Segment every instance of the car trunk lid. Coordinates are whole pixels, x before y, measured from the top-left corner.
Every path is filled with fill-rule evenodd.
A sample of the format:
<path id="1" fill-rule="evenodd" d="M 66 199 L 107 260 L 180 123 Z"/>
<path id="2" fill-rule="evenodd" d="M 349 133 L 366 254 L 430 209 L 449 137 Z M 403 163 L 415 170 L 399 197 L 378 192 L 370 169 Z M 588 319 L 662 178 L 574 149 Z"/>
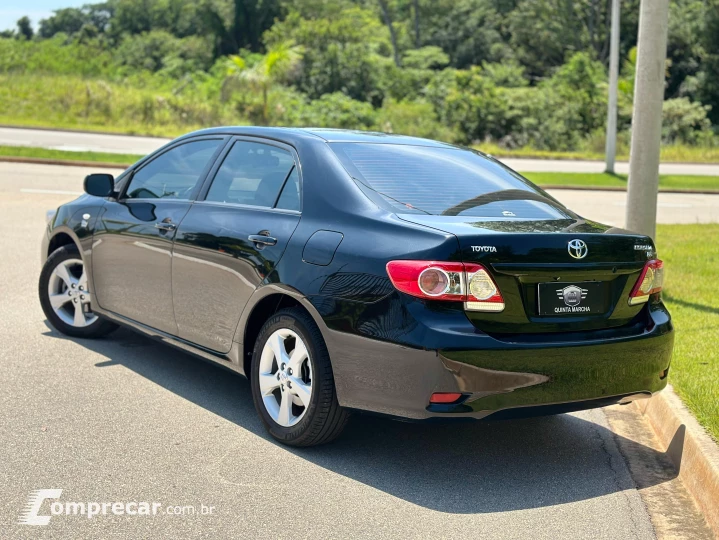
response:
<path id="1" fill-rule="evenodd" d="M 401 214 L 402 219 L 454 234 L 459 242 L 458 259 L 466 263 L 479 263 L 486 267 L 496 282 L 505 300 L 505 310 L 500 313 L 486 313 L 467 311 L 467 316 L 482 331 L 499 334 L 572 332 L 624 326 L 639 314 L 642 306 L 628 306 L 628 297 L 647 260 L 657 256 L 650 238 L 575 217 L 560 219 L 531 220 L 431 215 Z"/>

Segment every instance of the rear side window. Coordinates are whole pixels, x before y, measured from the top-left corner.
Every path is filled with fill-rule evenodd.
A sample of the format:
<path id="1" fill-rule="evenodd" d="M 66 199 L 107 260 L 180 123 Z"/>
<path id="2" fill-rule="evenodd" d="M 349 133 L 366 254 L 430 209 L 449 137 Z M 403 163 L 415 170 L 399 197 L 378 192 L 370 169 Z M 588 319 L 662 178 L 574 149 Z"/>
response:
<path id="1" fill-rule="evenodd" d="M 236 141 L 225 158 L 214 179 L 206 197 L 207 201 L 241 204 L 265 207 L 274 207 L 285 181 L 294 169 L 294 161 L 291 153 L 284 149 L 267 144 L 244 141 Z"/>
<path id="2" fill-rule="evenodd" d="M 300 211 L 300 192 L 299 175 L 295 166 L 293 168 L 287 180 L 277 203 L 276 207 L 282 209 Z"/>
<path id="3" fill-rule="evenodd" d="M 126 198 L 144 198 L 189 199 L 205 168 L 222 142 L 222 139 L 206 139 L 182 144 L 163 153 L 138 170 L 132 177 L 126 193 Z"/>
<path id="4" fill-rule="evenodd" d="M 398 213 L 420 213 L 436 215 L 456 215 L 488 218 L 535 219 L 561 219 L 569 217 L 564 208 L 540 189 L 497 162 L 471 150 L 457 148 L 368 143 L 330 143 L 329 145 L 352 177 L 358 182 L 376 193 Z"/>

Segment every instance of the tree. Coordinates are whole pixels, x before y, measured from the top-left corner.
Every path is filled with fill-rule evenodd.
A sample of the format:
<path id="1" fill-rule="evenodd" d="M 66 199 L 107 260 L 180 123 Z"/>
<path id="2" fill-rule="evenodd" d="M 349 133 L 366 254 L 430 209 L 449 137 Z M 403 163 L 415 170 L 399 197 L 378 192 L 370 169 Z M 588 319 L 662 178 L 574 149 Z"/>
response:
<path id="1" fill-rule="evenodd" d="M 88 16 L 84 13 L 82 9 L 74 8 L 66 8 L 64 9 L 56 10 L 51 17 L 41 20 L 39 26 L 39 35 L 44 38 L 49 38 L 60 32 L 70 35 L 72 35 L 79 31 L 89 20 Z"/>
<path id="2" fill-rule="evenodd" d="M 413 0 L 413 10 L 415 42 L 415 47 L 417 48 L 421 47 L 420 19 L 420 11 L 419 0 Z"/>
<path id="3" fill-rule="evenodd" d="M 719 124 L 719 0 L 709 0 L 705 25 L 702 35 L 703 46 L 702 69 L 698 76 L 698 91 L 696 97 L 706 105 L 712 106 L 708 116 L 715 125 Z"/>
<path id="4" fill-rule="evenodd" d="M 289 40 L 303 47 L 302 67 L 291 74 L 289 81 L 312 100 L 319 99 L 322 95 L 341 92 L 358 101 L 368 101 L 379 107 L 384 97 L 383 83 L 389 66 L 398 71 L 390 58 L 391 46 L 388 34 L 374 11 L 356 7 L 350 7 L 337 12 L 317 12 L 314 18 L 305 17 L 298 11 L 289 13 L 285 19 L 274 24 L 271 30 L 266 33 L 264 39 L 267 47 Z"/>
<path id="5" fill-rule="evenodd" d="M 394 62 L 397 67 L 401 67 L 401 63 L 397 40 L 397 36 L 393 24 L 392 19 L 386 0 L 378 0 L 385 23 L 388 28 L 392 45 Z"/>
<path id="6" fill-rule="evenodd" d="M 17 35 L 20 39 L 31 40 L 34 34 L 31 24 L 30 20 L 26 15 L 17 21 L 17 25 L 18 31 Z"/>
<path id="7" fill-rule="evenodd" d="M 228 61 L 228 75 L 225 85 L 225 91 L 233 86 L 246 87 L 252 91 L 260 94 L 262 99 L 261 120 L 263 125 L 269 125 L 269 91 L 271 87 L 286 78 L 289 73 L 301 60 L 303 52 L 302 48 L 290 42 L 283 42 L 277 44 L 268 50 L 266 54 L 258 58 L 252 55 L 245 57 L 238 55 L 230 55 Z"/>
<path id="8" fill-rule="evenodd" d="M 499 15 L 495 9 L 492 0 L 435 0 L 423 5 L 420 27 L 422 35 L 422 45 L 427 46 L 433 45 L 441 47 L 450 57 L 451 65 L 458 68 L 467 68 L 472 65 L 481 65 L 482 61 L 495 62 L 511 59 L 513 54 L 502 37 L 502 25 L 506 23 L 506 18 Z"/>

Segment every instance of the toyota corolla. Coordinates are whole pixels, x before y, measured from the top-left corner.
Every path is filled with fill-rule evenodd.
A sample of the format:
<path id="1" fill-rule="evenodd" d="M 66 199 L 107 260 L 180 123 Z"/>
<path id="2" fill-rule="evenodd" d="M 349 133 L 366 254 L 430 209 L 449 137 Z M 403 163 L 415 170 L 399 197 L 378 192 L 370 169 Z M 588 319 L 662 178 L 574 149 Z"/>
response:
<path id="1" fill-rule="evenodd" d="M 43 269 L 39 281 L 40 302 L 50 323 L 60 332 L 77 338 L 97 338 L 123 325 L 248 376 L 256 409 L 271 435 L 286 444 L 306 446 L 328 442 L 340 434 L 351 411 L 367 411 L 407 419 L 491 419 L 559 413 L 622 403 L 649 396 L 665 387 L 673 346 L 672 322 L 661 298 L 663 265 L 650 238 L 581 218 L 535 185 L 491 157 L 476 151 L 428 140 L 386 134 L 314 129 L 232 127 L 203 130 L 178 138 L 118 175 L 92 174 L 85 179 L 85 195 L 60 207 L 50 220 L 42 246 Z"/>

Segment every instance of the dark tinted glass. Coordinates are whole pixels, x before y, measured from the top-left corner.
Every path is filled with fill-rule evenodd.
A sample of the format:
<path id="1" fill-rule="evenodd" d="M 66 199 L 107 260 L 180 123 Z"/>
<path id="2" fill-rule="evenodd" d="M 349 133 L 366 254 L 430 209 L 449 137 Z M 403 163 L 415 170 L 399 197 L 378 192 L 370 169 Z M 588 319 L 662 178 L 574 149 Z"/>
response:
<path id="1" fill-rule="evenodd" d="M 206 200 L 210 201 L 272 207 L 275 203 L 285 180 L 294 165 L 292 154 L 288 151 L 271 145 L 244 141 L 237 141 L 224 160 L 214 179 L 207 195 Z"/>
<path id="2" fill-rule="evenodd" d="M 189 199 L 202 173 L 220 144 L 222 139 L 212 139 L 189 142 L 176 147 L 162 154 L 144 166 L 133 175 L 126 194 L 126 198 L 154 198 Z"/>
<path id="3" fill-rule="evenodd" d="M 556 219 L 568 217 L 563 207 L 531 183 L 497 162 L 472 151 L 464 149 L 369 143 L 331 143 L 330 146 L 348 171 L 355 179 L 379 194 L 398 212 L 413 212 L 426 214 L 529 219 Z"/>
<path id="4" fill-rule="evenodd" d="M 299 176 L 296 168 L 293 168 L 285 184 L 277 204 L 277 208 L 299 211 L 300 209 L 300 193 Z"/>

